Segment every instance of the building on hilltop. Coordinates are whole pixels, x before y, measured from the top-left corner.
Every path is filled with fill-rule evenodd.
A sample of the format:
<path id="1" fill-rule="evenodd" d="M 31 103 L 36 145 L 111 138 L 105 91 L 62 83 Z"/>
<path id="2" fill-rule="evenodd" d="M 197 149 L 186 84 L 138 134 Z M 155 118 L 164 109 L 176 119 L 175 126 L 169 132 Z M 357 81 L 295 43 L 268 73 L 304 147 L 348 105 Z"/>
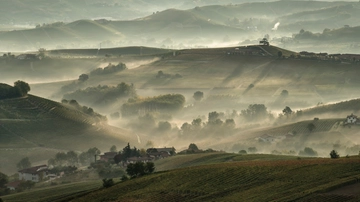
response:
<path id="1" fill-rule="evenodd" d="M 19 176 L 19 180 L 21 180 L 28 181 L 37 182 L 41 181 L 47 177 L 48 170 L 48 166 L 46 165 L 39 165 L 41 166 L 37 166 L 29 168 L 28 168 L 18 171 Z"/>

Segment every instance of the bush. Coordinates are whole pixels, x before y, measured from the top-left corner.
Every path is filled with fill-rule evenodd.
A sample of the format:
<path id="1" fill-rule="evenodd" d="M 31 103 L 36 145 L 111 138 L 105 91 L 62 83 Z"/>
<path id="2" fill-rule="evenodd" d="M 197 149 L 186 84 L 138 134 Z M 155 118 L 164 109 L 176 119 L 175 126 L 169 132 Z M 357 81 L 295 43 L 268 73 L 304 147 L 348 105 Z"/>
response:
<path id="1" fill-rule="evenodd" d="M 103 186 L 104 188 L 108 188 L 114 185 L 114 183 L 113 179 L 110 178 L 110 179 L 105 178 L 101 181 L 103 181 Z"/>
<path id="2" fill-rule="evenodd" d="M 130 178 L 126 175 L 124 175 L 120 178 L 121 180 L 122 181 L 126 181 Z"/>
<path id="3" fill-rule="evenodd" d="M 340 157 L 336 150 L 332 150 L 330 153 L 330 157 L 333 159 L 339 158 Z"/>
<path id="4" fill-rule="evenodd" d="M 237 153 L 242 154 L 247 154 L 246 150 L 241 150 Z"/>

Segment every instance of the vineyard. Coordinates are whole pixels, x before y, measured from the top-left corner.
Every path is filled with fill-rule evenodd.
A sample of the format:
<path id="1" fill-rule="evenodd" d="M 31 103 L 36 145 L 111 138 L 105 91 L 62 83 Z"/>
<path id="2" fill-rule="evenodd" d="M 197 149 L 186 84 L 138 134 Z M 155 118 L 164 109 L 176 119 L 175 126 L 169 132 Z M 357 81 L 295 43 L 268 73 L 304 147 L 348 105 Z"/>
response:
<path id="1" fill-rule="evenodd" d="M 187 155 L 178 155 L 171 158 L 167 158 L 159 160 L 155 162 L 156 167 L 156 171 L 162 171 L 188 167 L 195 166 L 211 164 L 222 163 L 226 162 L 247 161 L 263 161 L 263 160 L 267 161 L 291 159 L 296 158 L 293 156 L 280 156 L 264 154 L 240 155 L 236 154 L 220 152 L 215 152 L 211 153 L 207 153 Z"/>
<path id="2" fill-rule="evenodd" d="M 56 117 L 62 118 L 80 123 L 91 125 L 100 121 L 97 118 L 87 115 L 75 109 L 71 109 L 62 105 L 62 104 L 49 100 L 35 96 L 29 95 L 25 98 L 19 98 L 7 100 L 0 100 L 0 114 L 4 114 L 3 116 L 7 119 L 37 119 L 58 118 Z"/>
<path id="3" fill-rule="evenodd" d="M 321 201 L 359 201 L 360 197 L 359 191 L 345 195 L 333 194 L 329 191 L 345 188 L 348 185 L 360 184 L 360 157 L 353 157 L 335 160 L 331 159 L 312 159 L 268 161 L 255 161 L 229 162 L 218 164 L 205 165 L 194 167 L 162 172 L 118 184 L 113 187 L 97 191 L 73 201 L 87 201 L 91 200 L 100 201 Z"/>
<path id="4" fill-rule="evenodd" d="M 88 182 L 85 182 L 68 184 L 49 187 L 15 194 L 3 197 L 3 200 L 9 202 L 16 202 L 25 201 L 29 202 L 50 201 L 54 202 L 59 201 L 67 201 L 72 198 L 80 195 L 88 193 L 90 191 L 98 189 L 101 185 L 101 181 L 92 181 Z"/>
<path id="5" fill-rule="evenodd" d="M 254 133 L 260 136 L 260 135 L 267 134 L 275 136 L 281 136 L 285 135 L 289 133 L 303 134 L 307 134 L 310 133 L 308 126 L 311 123 L 315 125 L 315 130 L 311 131 L 312 133 L 321 132 L 327 132 L 332 130 L 333 129 L 337 129 L 339 126 L 341 121 L 344 121 L 344 119 L 322 119 L 324 120 L 312 121 L 314 120 L 307 121 L 303 121 L 282 126 L 272 128 L 256 132 Z"/>

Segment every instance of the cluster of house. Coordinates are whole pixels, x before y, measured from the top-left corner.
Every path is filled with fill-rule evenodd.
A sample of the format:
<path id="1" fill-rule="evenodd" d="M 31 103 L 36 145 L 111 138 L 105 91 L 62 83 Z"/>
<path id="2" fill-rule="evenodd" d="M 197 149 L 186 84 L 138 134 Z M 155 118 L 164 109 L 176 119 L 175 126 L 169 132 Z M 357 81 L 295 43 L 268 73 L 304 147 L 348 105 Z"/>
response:
<path id="1" fill-rule="evenodd" d="M 19 176 L 17 181 L 10 182 L 5 186 L 11 190 L 15 190 L 22 182 L 27 181 L 31 181 L 36 183 L 45 180 L 52 180 L 62 176 L 63 172 L 60 176 L 50 173 L 48 165 L 41 165 L 23 169 L 18 171 Z M 128 164 L 138 162 L 144 162 L 144 163 L 152 161 L 169 157 L 175 155 L 176 151 L 174 147 L 166 148 L 150 148 L 146 150 L 146 156 L 138 157 L 133 157 L 127 158 L 125 162 L 121 162 L 124 167 Z M 107 152 L 99 156 L 100 157 L 99 161 L 107 162 L 114 159 L 118 152 Z"/>
<path id="2" fill-rule="evenodd" d="M 19 176 L 17 181 L 14 181 L 7 184 L 5 185 L 11 190 L 16 190 L 16 188 L 22 183 L 20 182 L 26 181 L 39 182 L 45 179 L 52 179 L 58 177 L 54 174 L 51 174 L 48 172 L 49 170 L 47 165 L 38 165 L 40 166 L 36 166 L 24 169 L 18 171 L 18 176 Z"/>
<path id="3" fill-rule="evenodd" d="M 272 136 L 268 134 L 265 134 L 261 136 L 255 138 L 255 140 L 259 141 L 260 142 L 270 143 L 274 142 L 283 141 L 291 141 L 296 136 L 292 133 L 289 133 L 284 136 Z M 348 116 L 347 115 L 345 122 L 344 120 L 344 125 L 360 125 L 360 120 L 356 115 L 352 114 Z"/>

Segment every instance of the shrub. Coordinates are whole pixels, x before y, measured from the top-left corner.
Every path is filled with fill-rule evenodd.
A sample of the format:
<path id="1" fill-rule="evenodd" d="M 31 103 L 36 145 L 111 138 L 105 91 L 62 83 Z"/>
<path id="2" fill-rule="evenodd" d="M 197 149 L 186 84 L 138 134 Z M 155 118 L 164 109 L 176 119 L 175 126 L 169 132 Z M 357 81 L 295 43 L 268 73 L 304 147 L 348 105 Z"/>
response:
<path id="1" fill-rule="evenodd" d="M 104 188 L 108 188 L 114 185 L 114 183 L 113 179 L 110 178 L 110 179 L 105 178 L 101 181 L 103 181 L 103 186 Z"/>
<path id="2" fill-rule="evenodd" d="M 130 178 L 126 175 L 124 175 L 120 178 L 121 180 L 122 181 L 126 181 Z"/>
<path id="3" fill-rule="evenodd" d="M 241 150 L 237 153 L 242 154 L 247 154 L 246 150 Z"/>

